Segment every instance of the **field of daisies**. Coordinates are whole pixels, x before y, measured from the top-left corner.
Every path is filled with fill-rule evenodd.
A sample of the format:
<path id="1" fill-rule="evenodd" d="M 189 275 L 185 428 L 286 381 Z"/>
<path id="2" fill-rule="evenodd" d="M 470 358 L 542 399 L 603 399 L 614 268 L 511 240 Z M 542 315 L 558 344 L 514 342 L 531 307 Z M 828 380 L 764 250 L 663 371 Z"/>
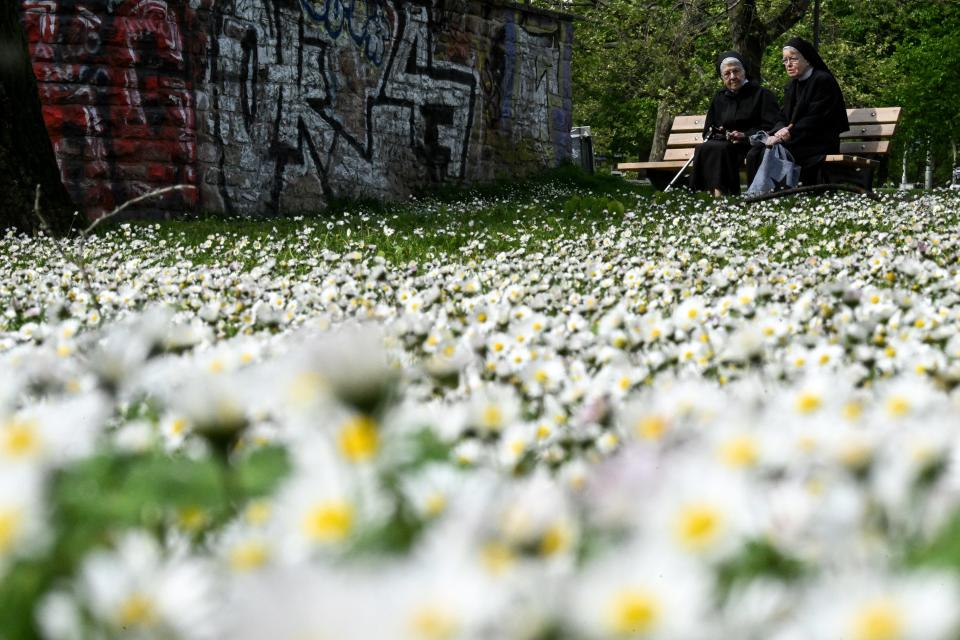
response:
<path id="1" fill-rule="evenodd" d="M 106 224 L 86 241 L 5 234 L 0 245 L 0 639 L 402 639 L 953 640 L 960 634 L 960 191 L 884 193 L 880 202 L 845 194 L 754 203 L 646 191 L 622 182 L 553 179 L 508 189 L 415 199 L 391 209 L 355 206 L 324 215 L 276 220 Z"/>

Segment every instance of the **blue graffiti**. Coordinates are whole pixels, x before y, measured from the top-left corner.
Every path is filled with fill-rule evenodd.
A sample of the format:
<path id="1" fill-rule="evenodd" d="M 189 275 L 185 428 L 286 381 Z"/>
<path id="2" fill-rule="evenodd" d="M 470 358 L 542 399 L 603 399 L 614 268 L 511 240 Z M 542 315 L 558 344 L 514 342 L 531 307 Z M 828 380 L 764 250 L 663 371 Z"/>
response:
<path id="1" fill-rule="evenodd" d="M 329 36 L 336 41 L 345 29 L 353 42 L 362 49 L 366 58 L 374 65 L 380 66 L 383 62 L 391 36 L 391 25 L 385 14 L 383 6 L 379 0 L 300 0 L 301 8 L 311 20 L 324 25 Z"/>

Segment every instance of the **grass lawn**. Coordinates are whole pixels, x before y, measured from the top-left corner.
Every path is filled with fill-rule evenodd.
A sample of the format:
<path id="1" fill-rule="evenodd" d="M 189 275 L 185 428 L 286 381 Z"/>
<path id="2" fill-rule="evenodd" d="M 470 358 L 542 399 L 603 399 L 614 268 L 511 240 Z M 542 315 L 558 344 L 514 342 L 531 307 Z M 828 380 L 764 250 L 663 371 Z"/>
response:
<path id="1" fill-rule="evenodd" d="M 960 518 L 960 233 L 960 191 L 883 192 L 881 203 L 844 193 L 743 204 L 741 199 L 670 193 L 564 169 L 527 182 L 424 194 L 399 204 L 341 203 L 320 214 L 270 220 L 202 220 L 102 225 L 87 241 L 5 235 L 0 249 L 0 639 L 114 637 L 161 638 L 614 638 L 913 638 L 956 640 L 960 635 Z"/>

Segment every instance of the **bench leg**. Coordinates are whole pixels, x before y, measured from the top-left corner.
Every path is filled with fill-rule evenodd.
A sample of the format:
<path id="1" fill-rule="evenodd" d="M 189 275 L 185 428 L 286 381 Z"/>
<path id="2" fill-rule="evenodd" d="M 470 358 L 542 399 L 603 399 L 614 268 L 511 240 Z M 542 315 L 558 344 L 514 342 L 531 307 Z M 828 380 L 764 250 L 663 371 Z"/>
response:
<path id="1" fill-rule="evenodd" d="M 868 191 L 872 191 L 873 168 L 869 167 L 860 168 L 831 164 L 825 164 L 824 171 L 825 182 L 830 183 L 848 183 L 856 186 Z"/>
<path id="2" fill-rule="evenodd" d="M 647 177 L 653 186 L 658 190 L 663 191 L 670 183 L 676 174 L 676 171 L 668 170 L 661 170 L 647 169 Z M 685 186 L 685 181 L 682 175 L 674 185 L 674 189 L 680 186 Z"/>

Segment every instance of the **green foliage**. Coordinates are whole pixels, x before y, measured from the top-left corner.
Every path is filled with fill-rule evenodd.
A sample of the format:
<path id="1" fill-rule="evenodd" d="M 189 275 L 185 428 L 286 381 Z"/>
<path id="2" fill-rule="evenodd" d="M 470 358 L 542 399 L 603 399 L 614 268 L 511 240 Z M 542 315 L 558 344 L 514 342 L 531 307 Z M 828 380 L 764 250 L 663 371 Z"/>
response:
<path id="1" fill-rule="evenodd" d="M 747 583 L 758 577 L 767 577 L 786 581 L 795 580 L 803 576 L 806 568 L 802 562 L 788 555 L 767 541 L 755 540 L 747 543 L 739 554 L 721 564 L 718 571 L 718 585 L 720 594 L 724 597 L 740 584 Z"/>
<path id="2" fill-rule="evenodd" d="M 574 121 L 593 126 L 597 152 L 634 157 L 645 156 L 649 151 L 658 105 L 665 100 L 679 110 L 703 110 L 716 86 L 713 64 L 721 37 L 723 16 L 705 17 L 690 7 L 667 2 L 637 3 L 630 0 L 612 0 L 591 7 L 584 12 L 584 19 L 576 24 L 576 44 L 573 57 Z"/>
<path id="3" fill-rule="evenodd" d="M 915 566 L 948 567 L 956 569 L 960 567 L 960 514 L 956 514 L 945 525 L 935 538 L 922 545 L 917 545 L 911 549 L 907 557 L 908 564 Z"/>
<path id="4" fill-rule="evenodd" d="M 195 534 L 198 538 L 234 517 L 248 500 L 272 493 L 290 470 L 286 450 L 276 447 L 264 447 L 239 456 L 228 465 L 213 456 L 197 459 L 152 450 L 142 454 L 106 452 L 84 460 L 58 473 L 51 489 L 51 529 L 56 534 L 49 553 L 42 557 L 17 563 L 0 584 L 0 620 L 4 620 L 0 637 L 24 639 L 37 637 L 33 617 L 36 601 L 60 580 L 75 574 L 86 555 L 94 548 L 111 542 L 114 536 L 126 529 L 142 528 L 164 534 L 178 528 Z"/>
<path id="5" fill-rule="evenodd" d="M 658 103 L 667 103 L 677 112 L 703 112 L 719 84 L 712 69 L 715 53 L 733 46 L 724 2 L 679 3 L 663 2 L 635 3 L 622 0 L 593 5 L 577 23 L 573 73 L 575 122 L 592 125 L 596 153 L 646 160 L 652 142 Z M 905 149 L 910 147 L 911 175 L 917 178 L 928 144 L 934 153 L 938 185 L 947 181 L 952 163 L 953 142 L 960 140 L 960 54 L 956 34 L 960 32 L 960 4 L 952 0 L 920 0 L 909 3 L 909 11 L 899 0 L 822 0 L 820 52 L 840 82 L 848 106 L 900 106 L 904 109 L 889 166 L 898 167 Z M 811 9 L 800 23 L 772 43 L 763 56 L 762 73 L 764 83 L 781 98 L 787 78 L 779 61 L 781 44 L 795 34 L 813 41 L 813 18 Z M 768 19 L 786 4 L 784 0 L 757 3 L 758 13 Z"/>

